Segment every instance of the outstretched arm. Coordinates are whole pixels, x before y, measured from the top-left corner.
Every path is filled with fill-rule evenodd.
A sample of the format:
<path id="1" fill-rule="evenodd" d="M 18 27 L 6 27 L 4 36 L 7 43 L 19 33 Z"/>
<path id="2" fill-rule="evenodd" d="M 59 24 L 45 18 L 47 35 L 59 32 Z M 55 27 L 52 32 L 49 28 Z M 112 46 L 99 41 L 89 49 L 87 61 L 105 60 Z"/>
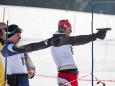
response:
<path id="1" fill-rule="evenodd" d="M 72 44 L 73 46 L 76 45 L 82 45 L 90 42 L 96 40 L 96 35 L 94 34 L 89 34 L 91 35 L 87 35 L 73 36 L 63 36 L 60 40 L 60 45 L 68 44 Z"/>
<path id="2" fill-rule="evenodd" d="M 92 41 L 95 41 L 96 39 L 96 35 L 94 34 L 89 34 L 91 35 L 86 35 L 74 36 L 69 38 L 68 41 L 70 41 L 70 44 L 74 45 L 72 46 L 77 45 L 82 45 L 88 43 Z"/>
<path id="3" fill-rule="evenodd" d="M 47 48 L 51 46 L 51 38 L 40 42 L 32 43 L 25 45 L 20 46 L 16 45 L 13 46 L 13 50 L 17 52 L 24 53 L 26 53 L 34 51 L 43 49 Z"/>
<path id="4" fill-rule="evenodd" d="M 60 46 L 63 45 L 68 44 L 72 44 L 73 46 L 78 45 L 82 45 L 88 43 L 92 41 L 94 41 L 98 38 L 102 40 L 104 39 L 106 35 L 106 31 L 99 30 L 97 33 L 87 35 L 73 36 L 64 36 L 60 37 Z"/>

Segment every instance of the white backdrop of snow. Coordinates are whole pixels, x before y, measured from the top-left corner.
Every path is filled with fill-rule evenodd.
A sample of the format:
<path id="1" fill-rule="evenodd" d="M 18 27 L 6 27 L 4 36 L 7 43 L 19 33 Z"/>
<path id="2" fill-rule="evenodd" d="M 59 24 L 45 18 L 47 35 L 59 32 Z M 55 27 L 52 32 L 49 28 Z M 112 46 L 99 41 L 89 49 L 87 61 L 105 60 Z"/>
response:
<path id="1" fill-rule="evenodd" d="M 59 20 L 62 19 L 67 19 L 71 22 L 73 31 L 71 35 L 81 35 L 90 34 L 91 32 L 91 17 L 92 19 L 91 13 L 78 12 L 62 10 L 52 9 L 39 8 L 29 7 L 12 6 L 0 5 L 0 22 L 3 21 L 3 16 L 4 6 L 5 8 L 5 15 L 4 19 L 5 23 L 8 19 L 9 24 L 16 24 L 23 29 L 22 37 L 22 41 L 25 43 L 37 42 L 46 39 L 50 37 L 52 37 L 52 35 L 57 29 L 57 25 Z M 98 79 L 103 80 L 115 80 L 115 66 L 114 68 L 115 62 L 115 17 L 114 15 L 94 14 L 94 32 L 97 32 L 95 28 L 111 27 L 113 29 L 112 30 L 108 32 L 106 38 L 103 40 L 98 40 L 94 42 L 94 74 Z M 57 76 L 56 66 L 53 60 L 51 55 L 50 48 L 45 49 L 37 51 L 30 53 L 29 54 L 36 68 L 36 73 L 40 75 L 36 75 L 34 79 L 30 79 L 30 85 L 33 86 L 57 86 L 57 83 L 56 78 L 51 77 L 53 76 Z M 87 75 L 91 73 L 91 64 L 92 60 L 91 51 L 91 43 L 87 43 L 89 44 L 74 47 L 74 56 L 75 61 L 78 66 L 80 72 L 79 77 L 79 78 L 83 76 Z M 91 81 L 83 81 L 79 81 L 79 86 L 91 86 Z M 107 86 L 115 86 L 115 82 L 105 82 Z M 91 75 L 88 76 L 84 78 L 86 79 L 90 79 L 91 80 Z M 102 84 L 97 85 L 95 81 L 95 86 L 102 86 Z M 43 75 L 43 76 L 39 76 L 41 75 Z"/>

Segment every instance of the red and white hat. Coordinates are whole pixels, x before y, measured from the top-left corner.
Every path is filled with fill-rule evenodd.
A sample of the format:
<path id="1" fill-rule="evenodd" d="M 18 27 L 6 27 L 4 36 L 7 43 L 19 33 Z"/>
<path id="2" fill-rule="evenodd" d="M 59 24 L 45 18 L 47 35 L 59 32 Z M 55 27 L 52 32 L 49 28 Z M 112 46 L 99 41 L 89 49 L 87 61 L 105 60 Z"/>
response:
<path id="1" fill-rule="evenodd" d="M 70 23 L 67 19 L 65 20 L 59 20 L 58 27 L 58 28 L 61 27 L 66 27 L 64 28 L 70 27 L 71 29 L 71 24 Z"/>

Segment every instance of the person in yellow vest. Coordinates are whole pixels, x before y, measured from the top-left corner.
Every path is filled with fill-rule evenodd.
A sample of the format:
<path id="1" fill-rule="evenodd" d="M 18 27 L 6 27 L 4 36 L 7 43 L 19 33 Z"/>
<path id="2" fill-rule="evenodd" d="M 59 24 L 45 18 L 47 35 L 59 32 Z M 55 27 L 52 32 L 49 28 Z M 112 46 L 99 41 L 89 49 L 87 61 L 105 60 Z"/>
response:
<path id="1" fill-rule="evenodd" d="M 4 22 L 0 22 L 0 51 L 2 47 L 2 45 L 6 42 L 4 41 L 5 39 L 3 38 L 6 38 L 6 33 L 4 29 L 2 28 L 6 28 L 6 24 Z M 4 80 L 4 67 L 2 62 L 1 53 L 0 54 L 0 86 L 4 86 L 5 81 Z"/>

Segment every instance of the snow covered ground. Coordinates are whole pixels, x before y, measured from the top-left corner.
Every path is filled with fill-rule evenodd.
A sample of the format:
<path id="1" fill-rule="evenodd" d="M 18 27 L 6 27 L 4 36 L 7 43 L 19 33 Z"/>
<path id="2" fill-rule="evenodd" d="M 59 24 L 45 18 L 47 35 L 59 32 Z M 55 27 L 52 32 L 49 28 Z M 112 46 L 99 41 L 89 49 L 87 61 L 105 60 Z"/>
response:
<path id="1" fill-rule="evenodd" d="M 61 10 L 51 9 L 38 8 L 26 7 L 8 6 L 0 5 L 0 21 L 3 21 L 3 12 L 5 7 L 5 15 L 4 19 L 5 23 L 8 19 L 10 25 L 11 24 L 16 24 L 23 29 L 22 37 L 22 41 L 25 43 L 29 43 L 43 40 L 48 38 L 52 36 L 52 35 L 57 29 L 57 25 L 59 20 L 62 19 L 67 19 L 71 22 L 73 31 L 72 35 L 76 35 L 89 34 L 91 33 L 91 14 L 89 13 L 78 12 Z M 100 80 L 103 80 L 106 85 L 107 86 L 115 86 L 115 37 L 115 16 L 111 15 L 98 14 L 94 14 L 94 32 L 96 32 L 96 28 L 109 27 L 113 28 L 112 29 L 112 30 L 108 32 L 106 38 L 103 40 L 98 40 L 94 42 L 94 76 Z M 36 77 L 30 80 L 30 85 L 33 86 L 57 86 L 56 76 L 57 72 L 56 70 L 56 66 L 53 61 L 50 50 L 50 48 L 45 49 L 37 51 L 30 53 L 29 54 L 36 67 Z M 91 65 L 92 61 L 91 50 L 91 43 L 88 44 L 74 47 L 74 56 L 75 61 L 78 66 L 80 72 L 79 77 L 79 78 L 83 79 L 79 81 L 79 86 L 91 86 Z M 94 80 L 95 86 L 102 86 L 102 84 L 95 84 L 98 82 Z"/>

